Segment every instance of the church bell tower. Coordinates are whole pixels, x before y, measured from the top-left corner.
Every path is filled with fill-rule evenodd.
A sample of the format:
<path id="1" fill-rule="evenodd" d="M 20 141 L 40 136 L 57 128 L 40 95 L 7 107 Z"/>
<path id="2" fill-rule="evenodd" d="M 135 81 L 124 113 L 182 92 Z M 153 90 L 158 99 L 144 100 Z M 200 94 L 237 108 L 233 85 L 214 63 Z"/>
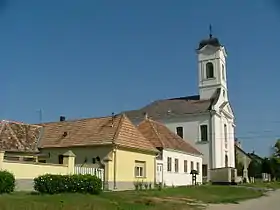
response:
<path id="1" fill-rule="evenodd" d="M 228 100 L 227 92 L 228 92 L 227 88 L 226 61 L 227 54 L 224 46 L 219 42 L 218 38 L 213 37 L 212 32 L 212 28 L 210 25 L 210 29 L 209 38 L 205 39 L 200 42 L 197 50 L 198 58 L 198 77 L 199 91 L 200 99 L 210 99 L 213 95 L 216 92 L 217 88 L 221 88 L 221 92 L 223 96 L 226 101 Z"/>

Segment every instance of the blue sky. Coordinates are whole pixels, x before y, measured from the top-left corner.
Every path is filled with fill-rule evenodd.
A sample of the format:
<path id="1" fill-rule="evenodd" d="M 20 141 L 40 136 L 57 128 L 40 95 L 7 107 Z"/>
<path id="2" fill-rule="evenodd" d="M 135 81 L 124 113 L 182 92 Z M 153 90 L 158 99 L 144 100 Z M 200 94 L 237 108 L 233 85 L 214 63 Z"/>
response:
<path id="1" fill-rule="evenodd" d="M 228 49 L 227 71 L 229 84 L 229 96 L 236 115 L 236 136 L 242 140 L 244 148 L 250 151 L 254 150 L 262 155 L 267 155 L 270 147 L 280 135 L 280 113 L 279 83 L 280 71 L 279 67 L 280 7 L 272 0 L 227 0 L 214 0 L 210 1 L 200 0 L 152 0 L 133 1 L 129 0 L 50 0 L 46 1 L 30 0 L 0 0 L 0 71 L 1 93 L 0 118 L 35 123 L 39 122 L 39 109 L 43 110 L 43 121 L 56 121 L 61 114 L 71 118 L 91 117 L 107 115 L 125 110 L 138 108 L 157 99 L 195 94 L 198 92 L 197 83 L 197 60 L 195 50 L 200 40 L 208 36 L 208 24 L 213 24 L 213 32 Z"/>

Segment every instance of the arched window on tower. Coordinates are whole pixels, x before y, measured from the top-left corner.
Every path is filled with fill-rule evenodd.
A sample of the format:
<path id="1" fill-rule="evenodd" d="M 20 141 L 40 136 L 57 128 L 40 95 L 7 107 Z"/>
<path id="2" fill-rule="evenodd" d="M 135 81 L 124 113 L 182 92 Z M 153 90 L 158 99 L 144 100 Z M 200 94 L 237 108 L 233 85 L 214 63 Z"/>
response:
<path id="1" fill-rule="evenodd" d="M 212 78 L 214 78 L 214 68 L 213 63 L 209 62 L 206 64 L 206 77 L 207 79 Z"/>

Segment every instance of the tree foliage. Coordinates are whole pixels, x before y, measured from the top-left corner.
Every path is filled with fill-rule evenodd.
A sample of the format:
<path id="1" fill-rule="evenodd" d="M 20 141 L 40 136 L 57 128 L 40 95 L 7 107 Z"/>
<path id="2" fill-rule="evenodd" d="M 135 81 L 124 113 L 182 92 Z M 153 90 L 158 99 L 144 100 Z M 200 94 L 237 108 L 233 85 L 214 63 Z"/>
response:
<path id="1" fill-rule="evenodd" d="M 253 177 L 255 178 L 259 176 L 260 176 L 262 167 L 260 163 L 256 160 L 253 159 L 250 163 L 248 167 L 248 175 L 249 177 Z"/>

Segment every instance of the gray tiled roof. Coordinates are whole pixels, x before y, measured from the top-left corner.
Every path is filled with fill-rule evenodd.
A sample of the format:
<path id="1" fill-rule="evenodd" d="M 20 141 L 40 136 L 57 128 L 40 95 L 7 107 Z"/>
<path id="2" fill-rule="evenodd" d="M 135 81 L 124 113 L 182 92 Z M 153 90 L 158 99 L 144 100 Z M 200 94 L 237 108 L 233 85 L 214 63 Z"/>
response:
<path id="1" fill-rule="evenodd" d="M 155 120 L 168 118 L 191 114 L 195 114 L 204 113 L 212 109 L 212 104 L 216 103 L 216 101 L 220 93 L 220 88 L 216 92 L 211 99 L 204 100 L 200 100 L 200 98 L 198 95 L 185 97 L 165 99 L 155 101 L 148 105 L 137 110 L 126 111 L 124 112 L 129 119 L 134 122 L 136 121 L 140 121 L 144 119 L 146 114 L 151 118 Z"/>

